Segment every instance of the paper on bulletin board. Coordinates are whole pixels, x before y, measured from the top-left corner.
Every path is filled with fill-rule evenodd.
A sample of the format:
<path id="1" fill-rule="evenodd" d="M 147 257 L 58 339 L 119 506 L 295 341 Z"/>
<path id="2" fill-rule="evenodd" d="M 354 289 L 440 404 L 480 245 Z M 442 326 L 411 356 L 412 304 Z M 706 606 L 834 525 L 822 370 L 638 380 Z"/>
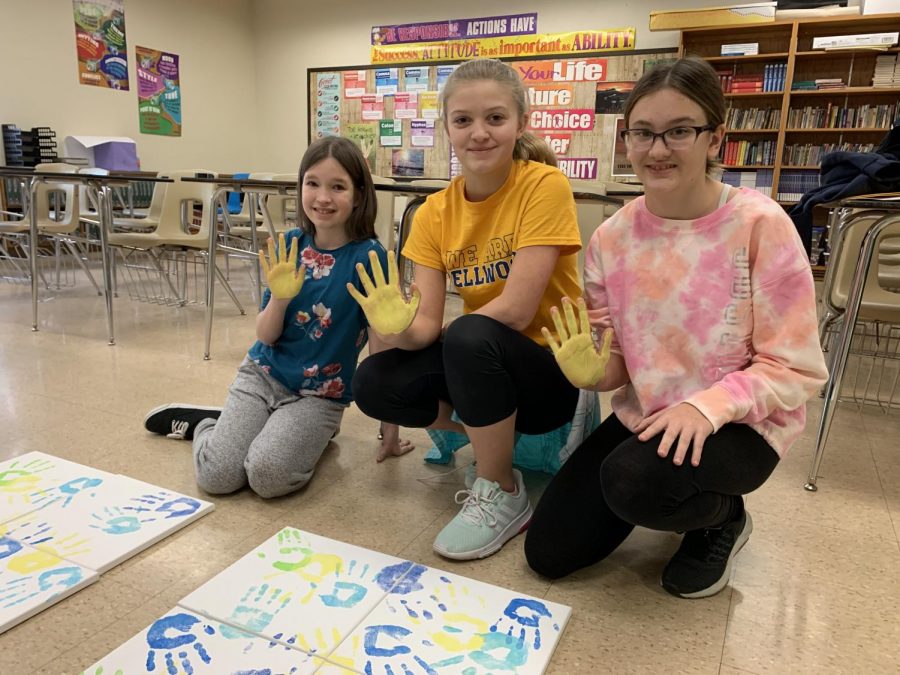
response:
<path id="1" fill-rule="evenodd" d="M 400 177 L 424 177 L 424 150 L 420 149 L 394 149 L 392 152 L 392 175 Z"/>
<path id="2" fill-rule="evenodd" d="M 447 66 L 436 66 L 436 78 L 438 93 L 442 90 L 447 81 L 457 66 L 455 65 L 451 65 Z"/>
<path id="3" fill-rule="evenodd" d="M 73 0 L 79 80 L 81 84 L 121 90 L 129 90 L 129 84 L 124 9 L 124 0 Z"/>
<path id="4" fill-rule="evenodd" d="M 366 120 L 381 120 L 384 116 L 384 96 L 381 94 L 366 94 L 361 97 L 362 104 L 361 115 L 361 119 Z"/>
<path id="5" fill-rule="evenodd" d="M 404 87 L 406 92 L 420 92 L 429 89 L 429 67 L 408 67 L 404 69 Z"/>
<path id="6" fill-rule="evenodd" d="M 180 87 L 180 60 L 178 55 L 136 45 L 135 52 L 138 89 L 139 125 L 141 133 L 177 137 L 182 136 L 182 101 Z"/>
<path id="7" fill-rule="evenodd" d="M 438 92 L 432 91 L 425 91 L 418 94 L 421 117 L 427 119 L 437 119 L 439 116 Z"/>
<path id="8" fill-rule="evenodd" d="M 434 147 L 434 137 L 435 121 L 432 119 L 413 119 L 411 122 L 410 141 L 412 146 L 421 147 Z"/>
<path id="9" fill-rule="evenodd" d="M 404 119 L 411 119 L 417 116 L 418 112 L 418 97 L 416 92 L 401 92 L 394 95 L 394 114 L 395 118 Z"/>
<path id="10" fill-rule="evenodd" d="M 340 73 L 317 73 L 316 80 L 317 97 L 316 102 L 316 138 L 340 135 L 341 78 Z"/>
<path id="11" fill-rule="evenodd" d="M 393 94 L 397 92 L 399 88 L 399 68 L 387 68 L 375 70 L 376 93 L 383 94 Z"/>
<path id="12" fill-rule="evenodd" d="M 359 147 L 369 166 L 370 171 L 375 171 L 375 165 L 377 142 L 377 134 L 376 125 L 369 123 L 363 123 L 361 124 L 348 124 L 345 128 L 345 136 Z"/>
<path id="13" fill-rule="evenodd" d="M 402 146 L 402 120 L 396 119 L 389 120 L 381 120 L 379 123 L 379 139 L 381 147 Z"/>
<path id="14" fill-rule="evenodd" d="M 366 70 L 353 70 L 351 71 L 344 71 L 343 76 L 344 96 L 347 98 L 361 98 L 366 92 Z"/>

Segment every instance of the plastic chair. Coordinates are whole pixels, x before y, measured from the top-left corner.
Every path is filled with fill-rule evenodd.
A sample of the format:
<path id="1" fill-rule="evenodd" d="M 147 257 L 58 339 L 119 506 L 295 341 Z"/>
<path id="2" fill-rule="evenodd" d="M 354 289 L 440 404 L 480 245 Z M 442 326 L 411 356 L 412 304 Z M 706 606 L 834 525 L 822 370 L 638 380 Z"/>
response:
<path id="1" fill-rule="evenodd" d="M 578 223 L 582 246 L 577 255 L 577 260 L 579 279 L 583 276 L 586 247 L 594 233 L 600 225 L 617 207 L 597 201 L 576 198 L 576 216 Z M 570 180 L 573 192 L 578 192 L 606 196 L 606 185 L 594 181 Z"/>
<path id="2" fill-rule="evenodd" d="M 140 231 L 145 231 L 154 229 L 158 227 L 167 190 L 172 185 L 178 183 L 155 183 L 149 207 L 145 216 L 141 217 L 114 217 L 113 230 Z M 156 175 L 162 178 L 176 178 L 175 174 L 186 175 L 190 172 L 161 172 Z"/>
<path id="3" fill-rule="evenodd" d="M 394 209 L 395 193 L 379 190 L 377 185 L 392 185 L 396 183 L 392 178 L 372 175 L 372 179 L 376 189 L 377 213 L 374 228 L 377 235 L 383 246 L 389 250 L 393 247 L 395 242 Z"/>
<path id="4" fill-rule="evenodd" d="M 292 195 L 272 194 L 261 194 L 261 207 L 265 224 L 271 236 L 295 227 L 299 219 L 299 210 L 298 197 Z M 287 174 L 273 174 L 270 180 L 297 182 L 297 176 L 294 172 Z"/>

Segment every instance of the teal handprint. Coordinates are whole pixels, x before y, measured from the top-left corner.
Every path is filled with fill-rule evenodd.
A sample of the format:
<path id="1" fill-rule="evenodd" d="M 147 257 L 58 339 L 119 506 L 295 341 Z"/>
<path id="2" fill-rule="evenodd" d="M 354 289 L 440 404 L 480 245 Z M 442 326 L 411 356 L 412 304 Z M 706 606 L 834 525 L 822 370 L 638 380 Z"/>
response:
<path id="1" fill-rule="evenodd" d="M 61 502 L 62 507 L 68 507 L 73 500 L 80 495 L 102 484 L 104 479 L 88 477 L 80 477 L 68 481 L 57 486 L 32 493 L 31 502 L 43 508 Z M 96 492 L 91 492 L 89 496 L 94 496 Z"/>
<path id="2" fill-rule="evenodd" d="M 279 588 L 273 588 L 264 583 L 259 586 L 250 587 L 233 610 L 227 621 L 243 627 L 248 631 L 260 633 L 270 624 L 275 617 L 291 600 L 291 594 Z M 229 639 L 235 639 L 247 636 L 244 631 L 222 624 L 221 629 L 222 635 Z"/>
<path id="3" fill-rule="evenodd" d="M 68 588 L 75 585 L 83 579 L 83 572 L 82 568 L 75 566 L 56 568 L 44 571 L 36 579 L 36 589 L 32 582 L 33 576 L 21 576 L 6 583 L 0 590 L 0 607 L 7 608 L 21 604 L 37 595 L 44 595 L 48 598 L 54 597 Z M 56 592 L 46 593 L 55 589 Z"/>
<path id="4" fill-rule="evenodd" d="M 136 516 L 126 514 L 121 508 L 113 506 L 114 507 L 104 507 L 102 510 L 92 514 L 91 518 L 96 521 L 89 524 L 89 527 L 100 530 L 108 534 L 118 535 L 131 533 L 140 530 L 143 524 L 155 520 L 154 518 L 140 518 Z"/>

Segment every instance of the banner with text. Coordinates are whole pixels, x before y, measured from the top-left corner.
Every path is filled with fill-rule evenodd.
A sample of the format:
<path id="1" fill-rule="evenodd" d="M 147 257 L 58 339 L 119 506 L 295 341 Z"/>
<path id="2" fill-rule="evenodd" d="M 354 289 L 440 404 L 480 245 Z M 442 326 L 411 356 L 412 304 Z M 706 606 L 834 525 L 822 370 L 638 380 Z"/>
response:
<path id="1" fill-rule="evenodd" d="M 371 49 L 371 63 L 394 63 L 428 61 L 459 61 L 484 57 L 501 58 L 529 56 L 537 57 L 621 50 L 631 50 L 635 48 L 635 28 L 578 31 L 563 33 L 501 37 L 490 37 L 474 39 L 437 41 L 417 44 L 373 45 Z"/>
<path id="2" fill-rule="evenodd" d="M 139 127 L 141 133 L 168 136 L 182 136 L 182 102 L 180 89 L 179 56 L 174 54 L 139 46 L 135 46 L 136 64 L 138 87 Z"/>
<path id="3" fill-rule="evenodd" d="M 124 9 L 124 0 L 73 0 L 79 80 L 81 84 L 128 91 L 129 85 Z"/>
<path id="4" fill-rule="evenodd" d="M 454 19 L 446 21 L 392 25 L 373 26 L 371 33 L 371 45 L 387 45 L 437 41 L 442 40 L 458 40 L 476 37 L 491 37 L 533 34 L 537 32 L 537 13 L 519 14 L 466 19 Z"/>

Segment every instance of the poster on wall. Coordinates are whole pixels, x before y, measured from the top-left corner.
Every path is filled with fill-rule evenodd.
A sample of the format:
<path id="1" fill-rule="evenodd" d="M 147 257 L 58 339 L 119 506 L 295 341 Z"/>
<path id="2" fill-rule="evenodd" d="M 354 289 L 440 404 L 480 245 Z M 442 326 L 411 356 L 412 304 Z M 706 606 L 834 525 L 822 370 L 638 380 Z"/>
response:
<path id="1" fill-rule="evenodd" d="M 366 83 L 367 79 L 365 70 L 353 70 L 343 72 L 344 97 L 348 98 L 361 98 L 366 92 Z"/>
<path id="2" fill-rule="evenodd" d="M 606 82 L 597 85 L 597 89 L 595 97 L 595 114 L 623 114 L 626 101 L 636 82 L 632 81 L 624 81 L 622 82 Z"/>
<path id="3" fill-rule="evenodd" d="M 407 92 L 419 92 L 428 90 L 429 86 L 429 67 L 408 67 L 404 69 L 404 87 Z"/>
<path id="4" fill-rule="evenodd" d="M 374 124 L 366 123 L 346 124 L 344 135 L 359 147 L 368 164 L 370 171 L 375 172 L 375 166 L 377 143 L 377 130 Z"/>
<path id="5" fill-rule="evenodd" d="M 523 13 L 525 14 L 506 15 L 409 24 L 372 26 L 371 45 L 383 45 L 466 39 L 474 37 L 493 37 L 532 34 L 537 32 L 537 13 Z"/>
<path id="6" fill-rule="evenodd" d="M 431 91 L 429 92 L 420 92 L 418 96 L 421 114 L 421 117 L 427 119 L 437 119 L 439 116 L 438 92 Z"/>
<path id="7" fill-rule="evenodd" d="M 124 9 L 124 0 L 73 0 L 73 6 L 78 64 L 79 84 L 96 86 L 118 90 L 129 90 L 129 84 Z"/>
<path id="8" fill-rule="evenodd" d="M 627 157 L 627 150 L 624 142 L 621 137 L 621 132 L 625 127 L 625 122 L 624 117 L 620 117 L 615 120 L 614 130 L 611 176 L 628 177 L 636 177 L 631 164 Z"/>
<path id="9" fill-rule="evenodd" d="M 402 145 L 402 120 L 389 119 L 379 121 L 379 142 L 382 147 L 398 147 Z"/>
<path id="10" fill-rule="evenodd" d="M 316 109 L 316 138 L 340 135 L 341 78 L 340 73 L 318 73 L 316 79 L 317 98 Z"/>
<path id="11" fill-rule="evenodd" d="M 366 94 L 361 97 L 361 118 L 364 120 L 381 120 L 384 116 L 384 96 L 381 94 Z"/>
<path id="12" fill-rule="evenodd" d="M 569 179 L 586 180 L 594 180 L 598 178 L 599 163 L 597 158 L 578 157 L 580 158 L 558 158 L 558 167 Z"/>
<path id="13" fill-rule="evenodd" d="M 381 94 L 393 94 L 397 92 L 399 87 L 399 68 L 376 69 L 375 73 L 376 93 Z"/>
<path id="14" fill-rule="evenodd" d="M 418 97 L 416 92 L 402 92 L 394 95 L 394 117 L 402 119 L 408 119 L 415 118 L 418 113 Z"/>
<path id="15" fill-rule="evenodd" d="M 394 149 L 392 153 L 391 167 L 393 176 L 402 177 L 424 177 L 424 150 L 420 149 Z"/>
<path id="16" fill-rule="evenodd" d="M 432 119 L 411 119 L 410 141 L 412 146 L 423 147 L 434 147 L 434 139 L 435 121 Z"/>
<path id="17" fill-rule="evenodd" d="M 447 81 L 457 66 L 455 64 L 450 66 L 436 66 L 437 89 L 439 93 L 442 90 Z"/>
<path id="18" fill-rule="evenodd" d="M 178 55 L 136 45 L 135 51 L 138 88 L 139 126 L 141 133 L 168 136 L 182 136 L 182 103 L 180 87 L 179 62 Z"/>

